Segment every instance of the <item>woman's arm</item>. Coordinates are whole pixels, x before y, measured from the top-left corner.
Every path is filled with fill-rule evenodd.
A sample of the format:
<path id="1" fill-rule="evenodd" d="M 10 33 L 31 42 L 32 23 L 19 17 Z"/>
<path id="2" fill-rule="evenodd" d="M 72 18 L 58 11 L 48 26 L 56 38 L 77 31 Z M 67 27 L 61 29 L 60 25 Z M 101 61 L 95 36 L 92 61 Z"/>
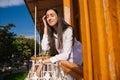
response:
<path id="1" fill-rule="evenodd" d="M 42 50 L 45 51 L 50 49 L 48 38 L 48 35 L 47 34 L 43 34 L 43 37 L 41 43 Z"/>
<path id="2" fill-rule="evenodd" d="M 45 51 L 50 49 L 48 38 L 48 27 L 46 21 L 46 15 L 44 15 L 42 19 L 44 24 L 44 32 L 41 44 L 42 48 L 42 50 L 44 50 Z"/>

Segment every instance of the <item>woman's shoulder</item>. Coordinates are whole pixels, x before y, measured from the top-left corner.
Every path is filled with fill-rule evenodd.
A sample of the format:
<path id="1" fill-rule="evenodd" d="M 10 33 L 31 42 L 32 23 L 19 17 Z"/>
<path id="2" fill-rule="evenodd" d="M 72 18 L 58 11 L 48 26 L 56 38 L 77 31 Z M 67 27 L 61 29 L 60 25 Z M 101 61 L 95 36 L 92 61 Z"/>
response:
<path id="1" fill-rule="evenodd" d="M 73 30 L 71 26 L 67 27 L 68 28 L 64 31 L 63 35 L 72 35 L 73 34 Z"/>
<path id="2" fill-rule="evenodd" d="M 72 30 L 72 27 L 70 26 L 66 29 L 68 29 Z"/>
<path id="3" fill-rule="evenodd" d="M 65 31 L 65 33 L 72 33 L 73 30 L 71 26 L 69 26 Z"/>

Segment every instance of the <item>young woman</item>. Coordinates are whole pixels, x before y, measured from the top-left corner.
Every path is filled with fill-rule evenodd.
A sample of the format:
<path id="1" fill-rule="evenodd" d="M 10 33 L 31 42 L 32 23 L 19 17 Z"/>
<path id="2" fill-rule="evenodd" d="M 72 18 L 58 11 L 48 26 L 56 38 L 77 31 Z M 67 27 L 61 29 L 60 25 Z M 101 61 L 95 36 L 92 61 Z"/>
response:
<path id="1" fill-rule="evenodd" d="M 42 49 L 45 51 L 50 49 L 51 53 L 56 53 L 51 55 L 56 55 L 50 58 L 51 59 L 47 59 L 41 62 L 44 64 L 45 63 L 54 63 L 61 60 L 67 60 L 74 63 L 81 65 L 82 63 L 82 50 L 81 43 L 78 41 L 76 39 L 73 34 L 73 30 L 71 26 L 67 23 L 66 23 L 62 17 L 61 13 L 57 10 L 59 9 L 53 8 L 49 8 L 51 9 L 48 9 L 42 19 L 44 24 L 44 32 L 42 41 L 41 46 L 42 44 Z M 39 66 L 36 72 L 37 74 L 38 77 L 39 75 L 39 74 L 41 66 Z M 53 51 L 55 52 L 52 52 Z"/>

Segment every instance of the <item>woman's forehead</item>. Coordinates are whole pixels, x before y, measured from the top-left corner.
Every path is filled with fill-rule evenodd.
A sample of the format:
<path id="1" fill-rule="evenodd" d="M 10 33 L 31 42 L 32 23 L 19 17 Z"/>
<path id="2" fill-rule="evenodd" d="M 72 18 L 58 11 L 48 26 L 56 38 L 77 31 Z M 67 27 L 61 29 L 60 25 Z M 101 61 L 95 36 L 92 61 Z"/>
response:
<path id="1" fill-rule="evenodd" d="M 52 9 L 48 10 L 46 14 L 55 14 L 57 13 L 53 10 Z"/>

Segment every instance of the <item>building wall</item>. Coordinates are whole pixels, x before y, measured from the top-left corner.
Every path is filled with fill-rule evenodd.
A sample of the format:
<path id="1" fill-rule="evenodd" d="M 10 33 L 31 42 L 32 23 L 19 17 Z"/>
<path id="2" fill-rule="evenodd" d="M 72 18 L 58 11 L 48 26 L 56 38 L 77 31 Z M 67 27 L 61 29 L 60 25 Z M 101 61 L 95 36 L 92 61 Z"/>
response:
<path id="1" fill-rule="evenodd" d="M 84 79 L 87 80 L 120 80 L 120 58 L 120 5 L 120 0 L 78 0 L 79 2 L 79 7 L 78 7 L 80 15 L 79 18 L 80 18 L 79 23 L 81 25 L 74 28 L 80 27 L 80 31 L 79 33 L 82 40 L 83 52 L 83 57 Z M 64 13 L 66 21 L 73 25 L 75 24 L 74 19 L 74 9 L 76 9 L 73 4 L 70 4 L 74 1 L 72 0 L 64 0 Z M 68 16 L 66 11 L 69 11 L 69 16 Z M 66 10 L 66 7 L 68 9 L 70 10 Z"/>

